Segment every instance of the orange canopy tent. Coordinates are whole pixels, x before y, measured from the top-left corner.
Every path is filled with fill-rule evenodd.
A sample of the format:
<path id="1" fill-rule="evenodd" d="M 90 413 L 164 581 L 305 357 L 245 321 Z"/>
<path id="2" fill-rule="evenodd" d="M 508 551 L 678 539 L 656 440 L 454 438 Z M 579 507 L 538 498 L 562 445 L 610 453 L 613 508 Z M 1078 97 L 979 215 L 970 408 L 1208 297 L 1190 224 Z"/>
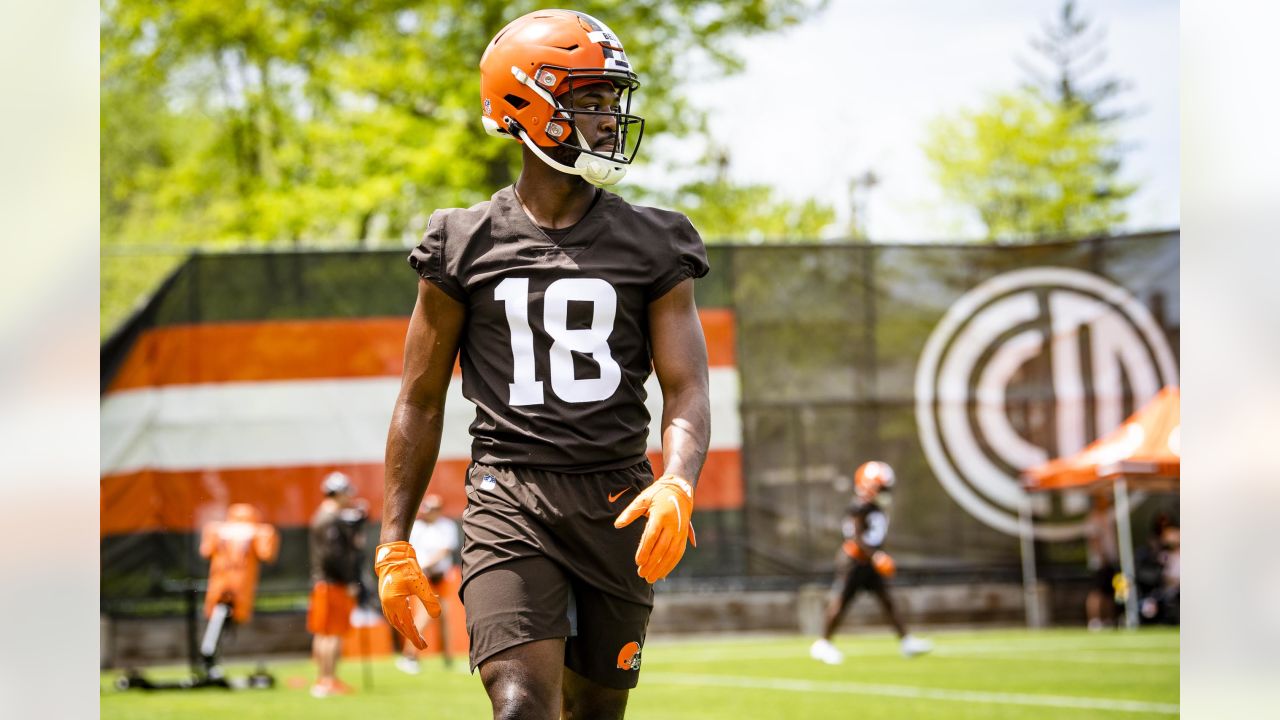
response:
<path id="1" fill-rule="evenodd" d="M 1178 387 L 1167 386 L 1114 431 L 1092 443 L 1073 456 L 1052 460 L 1023 472 L 1024 487 L 1030 491 L 1076 489 L 1124 478 L 1131 488 L 1146 488 L 1164 490 L 1177 490 L 1180 474 L 1180 396 Z"/>
<path id="2" fill-rule="evenodd" d="M 1137 600 L 1134 588 L 1134 562 L 1129 518 L 1130 508 L 1128 494 L 1130 487 L 1159 491 L 1178 491 L 1180 479 L 1180 395 L 1177 386 L 1167 386 L 1117 428 L 1070 457 L 1054 459 L 1022 472 L 1023 485 L 1027 491 L 1077 490 L 1100 485 L 1112 485 L 1115 496 L 1115 511 L 1122 572 L 1129 582 L 1129 597 L 1126 603 L 1126 621 L 1129 628 L 1137 625 Z M 1021 510 L 1022 528 L 1024 589 L 1029 598 L 1034 597 L 1035 582 L 1034 552 L 1030 549 L 1032 524 L 1028 506 Z M 1029 604 L 1028 622 L 1034 626 L 1039 625 L 1038 615 L 1033 615 Z"/>

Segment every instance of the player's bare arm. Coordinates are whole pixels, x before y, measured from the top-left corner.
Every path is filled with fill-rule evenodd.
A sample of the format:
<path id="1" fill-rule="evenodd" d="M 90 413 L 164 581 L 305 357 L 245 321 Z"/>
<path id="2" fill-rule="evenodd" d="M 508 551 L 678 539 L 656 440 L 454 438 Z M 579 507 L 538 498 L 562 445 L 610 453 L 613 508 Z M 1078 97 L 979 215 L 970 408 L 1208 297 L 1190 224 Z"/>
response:
<path id="1" fill-rule="evenodd" d="M 638 574 L 651 584 L 666 577 L 682 559 L 687 540 L 693 541 L 691 525 L 693 490 L 705 459 L 709 443 L 710 421 L 706 346 L 695 305 L 692 279 L 686 279 L 648 306 L 654 368 L 663 392 L 662 436 L 663 440 L 664 475 L 625 509 L 614 525 L 622 528 L 644 514 L 648 519 L 635 558 Z"/>
<path id="2" fill-rule="evenodd" d="M 418 296 L 407 333 L 401 390 L 396 402 L 389 431 L 385 461 L 383 521 L 380 544 L 375 554 L 375 566 L 384 613 L 394 628 L 421 650 L 427 645 L 414 623 L 410 603 L 416 596 L 431 617 L 439 617 L 440 606 L 407 539 L 418 506 L 421 501 L 437 458 L 442 431 L 445 400 L 465 316 L 465 308 L 427 280 L 420 280 Z"/>
<path id="3" fill-rule="evenodd" d="M 710 433 L 710 420 L 708 378 L 708 363 L 706 345 L 694 300 L 694 280 L 683 280 L 670 291 L 649 305 L 649 319 L 654 367 L 663 392 L 662 440 L 664 473 L 680 477 L 695 487 L 707 455 Z"/>
<path id="4" fill-rule="evenodd" d="M 445 400 L 458 350 L 458 344 L 466 308 L 427 280 L 419 280 L 417 300 L 410 321 L 405 346 L 401 389 L 396 401 L 388 434 L 385 459 L 384 500 L 381 543 L 407 540 L 417 509 L 426 489 L 437 458 L 442 431 Z"/>

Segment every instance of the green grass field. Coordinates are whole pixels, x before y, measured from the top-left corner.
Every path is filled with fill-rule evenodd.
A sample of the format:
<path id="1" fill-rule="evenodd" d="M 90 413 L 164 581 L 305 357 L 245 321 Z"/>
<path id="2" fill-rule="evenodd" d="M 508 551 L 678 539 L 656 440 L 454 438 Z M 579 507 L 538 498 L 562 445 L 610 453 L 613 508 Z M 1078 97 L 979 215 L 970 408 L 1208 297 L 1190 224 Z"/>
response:
<path id="1" fill-rule="evenodd" d="M 835 644 L 847 655 L 843 666 L 826 666 L 808 658 L 809 637 L 780 637 L 651 641 L 644 649 L 641 684 L 631 697 L 627 717 L 700 720 L 803 718 L 984 719 L 1159 718 L 1179 715 L 1179 636 L 1176 630 L 1092 633 L 1072 630 L 999 631 L 921 633 L 936 643 L 935 653 L 908 661 L 899 656 L 895 640 L 888 635 L 844 635 Z M 405 676 L 387 659 L 373 662 L 373 689 L 361 692 L 362 664 L 347 660 L 339 674 L 359 691 L 355 695 L 316 700 L 306 692 L 313 668 L 306 660 L 271 663 L 278 685 L 272 690 L 118 691 L 111 686 L 119 672 L 102 673 L 101 719 L 177 718 L 231 720 L 298 718 L 486 718 L 490 709 L 478 678 L 457 667 L 446 671 L 438 660 L 424 664 L 420 676 Z M 152 678 L 179 677 L 181 668 L 156 668 L 146 673 Z M 231 675 L 242 675 L 252 668 L 229 664 Z"/>

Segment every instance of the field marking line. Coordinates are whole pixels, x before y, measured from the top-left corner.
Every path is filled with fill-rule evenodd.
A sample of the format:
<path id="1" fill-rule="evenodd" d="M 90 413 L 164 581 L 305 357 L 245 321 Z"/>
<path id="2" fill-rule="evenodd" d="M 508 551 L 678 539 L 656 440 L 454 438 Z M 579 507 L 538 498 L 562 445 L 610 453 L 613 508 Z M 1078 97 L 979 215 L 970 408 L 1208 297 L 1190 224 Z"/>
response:
<path id="1" fill-rule="evenodd" d="M 1049 641 L 1029 639 L 1025 641 L 999 642 L 956 643 L 946 642 L 947 646 L 961 648 L 975 652 L 999 652 L 1011 650 L 1022 651 L 1051 651 L 1074 650 L 1096 651 L 1169 650 L 1178 650 L 1180 645 L 1160 642 L 1142 641 L 1136 638 L 1130 641 L 1118 642 L 1096 642 L 1067 639 Z"/>
<path id="2" fill-rule="evenodd" d="M 945 641 L 947 646 L 1002 649 L 1010 648 L 1027 649 L 1081 649 L 1098 650 L 1121 649 L 1177 649 L 1180 645 L 1178 637 L 1171 637 L 1108 635 L 1072 636 L 1018 637 L 1002 640 L 991 640 L 983 638 L 957 639 L 945 633 L 928 635 L 939 642 Z M 759 644 L 768 648 L 787 649 L 795 647 L 795 638 L 762 642 L 754 638 L 714 638 L 694 643 L 668 640 L 650 642 L 649 647 L 680 647 L 701 648 L 722 646 L 727 648 L 753 644 Z M 858 642 L 862 639 L 884 640 L 888 635 L 855 635 L 838 636 L 837 642 Z M 806 644 L 814 638 L 807 637 L 802 639 Z"/>
<path id="3" fill-rule="evenodd" d="M 981 658 L 997 661 L 1017 662 L 1022 661 L 1087 664 L 1179 667 L 1180 661 L 1178 657 L 1164 658 L 1158 656 L 1128 655 L 1111 655 L 1104 653 L 1060 654 L 1052 656 L 1019 651 L 969 653 L 963 649 L 936 647 L 930 654 L 948 658 Z M 668 657 L 652 652 L 647 662 L 651 664 L 670 664 L 696 662 L 711 662 L 725 660 L 741 661 L 803 659 L 809 658 L 808 650 L 801 650 L 750 653 L 682 654 Z M 846 658 L 890 658 L 899 655 L 899 651 L 886 649 L 882 651 L 841 651 Z"/>
<path id="4" fill-rule="evenodd" d="M 800 692 L 827 692 L 831 693 L 961 702 L 1127 712 L 1137 712 L 1178 715 L 1181 707 L 1177 704 L 1106 698 L 946 689 L 869 683 L 812 681 L 808 680 L 715 675 L 695 675 L 668 673 L 646 673 L 646 680 L 670 684 Z"/>
<path id="5" fill-rule="evenodd" d="M 1180 659 L 1175 656 L 1164 661 L 1155 655 L 1133 655 L 1134 650 L 1162 650 L 1177 651 L 1179 647 L 1160 644 L 1100 645 L 1096 643 L 1065 642 L 1047 643 L 1017 642 L 1003 643 L 953 644 L 940 640 L 933 654 L 954 657 L 989 655 L 1007 655 L 1019 659 L 1036 659 L 1052 661 L 1147 665 L 1178 665 Z M 663 657 L 657 645 L 651 651 L 651 662 L 701 662 L 725 659 L 742 660 L 762 660 L 809 657 L 808 648 L 794 646 L 748 650 L 727 645 L 723 648 L 704 649 L 700 652 L 682 652 L 670 659 Z M 896 647 L 840 648 L 846 657 L 888 657 L 898 655 L 898 651 Z M 1040 653 L 1053 653 L 1053 657 L 1042 657 Z M 1078 655 L 1062 655 L 1062 653 L 1082 653 Z"/>
<path id="6" fill-rule="evenodd" d="M 1151 654 L 1113 654 L 1104 652 L 1080 651 L 1067 651 L 1071 654 L 1058 654 L 1050 656 L 1029 651 L 970 652 L 963 648 L 934 647 L 933 655 L 958 658 L 971 657 L 979 657 L 996 661 L 1029 661 L 1116 665 L 1153 666 L 1180 666 L 1179 656 L 1167 657 Z"/>

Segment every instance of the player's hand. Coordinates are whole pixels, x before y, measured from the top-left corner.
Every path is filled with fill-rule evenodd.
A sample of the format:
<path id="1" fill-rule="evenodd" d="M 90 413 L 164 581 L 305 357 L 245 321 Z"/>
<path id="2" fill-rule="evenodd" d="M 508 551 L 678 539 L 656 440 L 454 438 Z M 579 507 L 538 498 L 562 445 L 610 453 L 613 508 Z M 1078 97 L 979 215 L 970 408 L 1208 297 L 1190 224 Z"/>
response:
<path id="1" fill-rule="evenodd" d="M 643 515 L 648 518 L 635 558 L 638 568 L 638 574 L 652 584 L 667 576 L 683 557 L 687 540 L 696 546 L 696 541 L 690 521 L 693 507 L 692 489 L 688 482 L 674 475 L 664 475 L 638 495 L 623 511 L 614 522 L 616 528 L 624 527 Z"/>
<path id="2" fill-rule="evenodd" d="M 892 557 L 887 553 L 883 551 L 876 551 L 872 557 L 872 564 L 877 573 L 886 578 L 893 576 L 896 571 L 896 565 Z"/>
<path id="3" fill-rule="evenodd" d="M 412 598 L 416 597 L 422 602 L 431 618 L 440 616 L 440 605 L 437 597 L 421 570 L 413 547 L 406 541 L 397 541 L 379 545 L 376 550 L 374 569 L 378 577 L 378 592 L 384 614 L 390 624 L 407 640 L 411 642 L 419 649 L 425 649 L 427 644 L 418 631 L 410 604 Z"/>

